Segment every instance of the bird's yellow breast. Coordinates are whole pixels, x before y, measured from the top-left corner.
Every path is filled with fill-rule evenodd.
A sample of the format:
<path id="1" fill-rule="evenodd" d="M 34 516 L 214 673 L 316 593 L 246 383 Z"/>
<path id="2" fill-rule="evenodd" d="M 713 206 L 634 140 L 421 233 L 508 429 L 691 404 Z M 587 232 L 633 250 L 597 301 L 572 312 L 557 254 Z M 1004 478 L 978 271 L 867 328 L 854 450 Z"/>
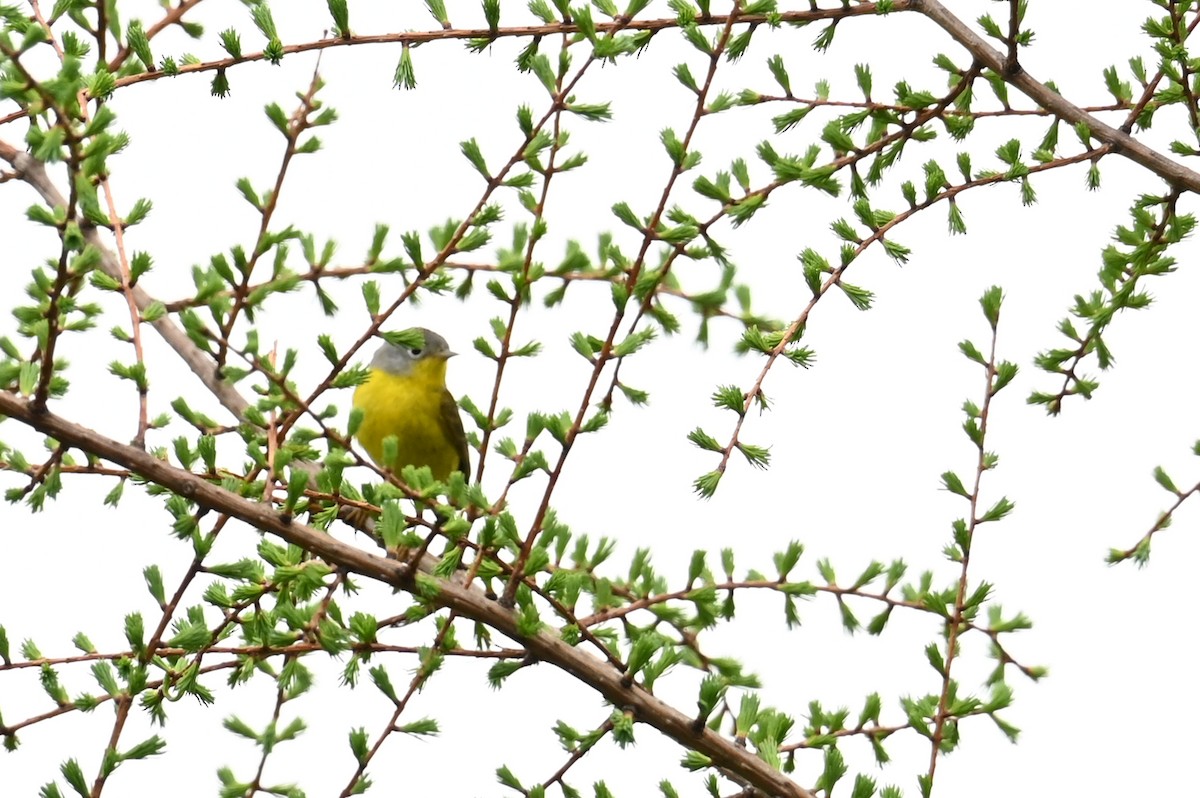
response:
<path id="1" fill-rule="evenodd" d="M 459 464 L 457 448 L 447 435 L 445 422 L 442 418 L 442 398 L 445 388 L 446 360 L 432 358 L 416 362 L 407 375 L 396 375 L 373 367 L 370 371 L 370 379 L 356 389 L 353 399 L 354 406 L 363 410 L 363 416 L 356 437 L 374 461 L 383 468 L 383 441 L 388 436 L 396 436 L 398 445 L 396 461 L 388 465 L 397 473 L 406 465 L 429 466 L 435 478 L 445 480 Z"/>

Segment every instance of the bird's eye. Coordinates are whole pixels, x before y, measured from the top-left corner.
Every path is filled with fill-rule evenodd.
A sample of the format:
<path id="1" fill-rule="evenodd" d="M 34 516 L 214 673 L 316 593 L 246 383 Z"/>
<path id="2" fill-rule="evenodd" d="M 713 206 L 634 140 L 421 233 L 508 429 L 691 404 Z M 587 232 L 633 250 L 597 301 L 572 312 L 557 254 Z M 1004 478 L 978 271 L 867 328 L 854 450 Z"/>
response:
<path id="1" fill-rule="evenodd" d="M 410 354 L 414 357 L 420 357 L 423 351 L 423 350 L 419 348 L 415 348 L 410 350 Z"/>

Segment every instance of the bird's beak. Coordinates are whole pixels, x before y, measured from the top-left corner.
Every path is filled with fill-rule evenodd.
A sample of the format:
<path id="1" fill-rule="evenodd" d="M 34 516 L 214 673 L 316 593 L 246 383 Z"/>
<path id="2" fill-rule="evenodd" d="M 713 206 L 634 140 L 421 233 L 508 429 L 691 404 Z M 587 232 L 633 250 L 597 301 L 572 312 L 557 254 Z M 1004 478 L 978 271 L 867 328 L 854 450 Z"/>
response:
<path id="1" fill-rule="evenodd" d="M 445 354 L 445 358 L 448 359 L 457 356 L 458 353 L 457 353 L 453 351 L 447 351 Z"/>

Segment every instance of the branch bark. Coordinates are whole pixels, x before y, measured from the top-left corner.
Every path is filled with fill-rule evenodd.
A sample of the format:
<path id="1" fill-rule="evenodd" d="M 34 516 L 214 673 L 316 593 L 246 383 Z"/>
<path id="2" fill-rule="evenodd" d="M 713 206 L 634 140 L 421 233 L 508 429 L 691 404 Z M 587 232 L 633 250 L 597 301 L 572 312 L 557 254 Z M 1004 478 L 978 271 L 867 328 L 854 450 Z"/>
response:
<path id="1" fill-rule="evenodd" d="M 180 357 L 227 410 L 240 420 L 249 404 L 230 383 L 220 378 L 213 360 L 191 341 L 187 333 L 167 314 L 150 323 L 163 339 Z M 50 207 L 64 207 L 67 201 L 47 175 L 44 164 L 28 153 L 19 151 L 0 139 L 0 158 L 12 165 L 17 177 L 31 186 Z M 87 224 L 81 229 L 87 242 L 98 249 L 102 255 L 101 268 L 114 279 L 121 280 L 121 269 L 116 256 L 103 240 L 97 228 Z M 138 311 L 143 311 L 156 300 L 141 287 L 135 285 L 130 289 Z"/>
<path id="2" fill-rule="evenodd" d="M 1035 102 L 1068 123 L 1085 122 L 1094 138 L 1104 142 L 1112 153 L 1121 155 L 1157 174 L 1173 187 L 1200 193 L 1200 174 L 1162 154 L 1129 134 L 1106 124 L 1054 91 L 1020 67 L 1010 74 L 1006 69 L 1006 58 L 937 0 L 910 0 L 909 7 L 929 18 L 972 54 L 977 59 Z"/>
<path id="3" fill-rule="evenodd" d="M 417 581 L 438 588 L 433 603 L 488 626 L 523 645 L 535 658 L 560 668 L 602 695 L 611 705 L 634 712 L 634 717 L 684 746 L 710 757 L 714 766 L 776 798 L 816 798 L 811 793 L 772 768 L 752 753 L 701 724 L 697 730 L 693 720 L 636 684 L 625 685 L 621 671 L 569 645 L 548 630 L 529 637 L 519 631 L 517 615 L 476 588 L 428 575 L 435 560 L 427 555 L 415 577 L 403 563 L 366 552 L 307 525 L 290 522 L 267 505 L 242 498 L 132 446 L 121 443 L 50 412 L 36 412 L 30 402 L 6 391 L 0 391 L 0 415 L 8 416 L 59 441 L 118 464 L 202 506 L 233 517 L 306 550 L 341 568 L 413 593 L 418 591 Z"/>

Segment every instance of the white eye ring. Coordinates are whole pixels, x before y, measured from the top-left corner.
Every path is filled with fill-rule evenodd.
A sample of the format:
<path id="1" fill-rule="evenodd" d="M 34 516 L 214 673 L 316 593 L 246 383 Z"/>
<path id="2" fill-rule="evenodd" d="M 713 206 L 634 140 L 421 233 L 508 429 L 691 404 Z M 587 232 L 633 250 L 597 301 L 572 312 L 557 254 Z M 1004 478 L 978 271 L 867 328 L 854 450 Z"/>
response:
<path id="1" fill-rule="evenodd" d="M 423 350 L 418 348 L 413 349 L 409 350 L 410 354 L 414 357 L 420 357 Z"/>

